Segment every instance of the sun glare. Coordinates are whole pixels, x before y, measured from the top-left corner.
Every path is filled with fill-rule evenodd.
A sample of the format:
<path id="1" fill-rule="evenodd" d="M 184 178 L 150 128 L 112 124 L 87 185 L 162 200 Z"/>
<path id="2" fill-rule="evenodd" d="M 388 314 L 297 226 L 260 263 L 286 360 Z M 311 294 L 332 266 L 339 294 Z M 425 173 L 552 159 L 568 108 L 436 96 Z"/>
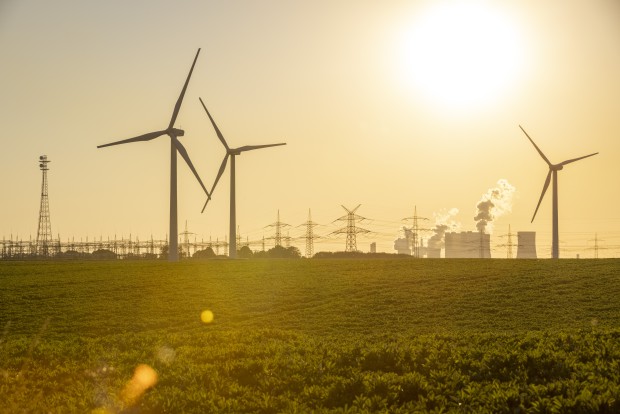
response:
<path id="1" fill-rule="evenodd" d="M 444 109 L 464 109 L 492 103 L 499 98 L 517 78 L 523 60 L 519 34 L 510 18 L 492 5 L 483 2 L 463 1 L 445 1 L 433 3 L 414 20 L 411 27 L 403 37 L 404 46 L 399 53 L 405 56 L 402 68 L 404 72 L 403 77 L 415 90 Z"/>

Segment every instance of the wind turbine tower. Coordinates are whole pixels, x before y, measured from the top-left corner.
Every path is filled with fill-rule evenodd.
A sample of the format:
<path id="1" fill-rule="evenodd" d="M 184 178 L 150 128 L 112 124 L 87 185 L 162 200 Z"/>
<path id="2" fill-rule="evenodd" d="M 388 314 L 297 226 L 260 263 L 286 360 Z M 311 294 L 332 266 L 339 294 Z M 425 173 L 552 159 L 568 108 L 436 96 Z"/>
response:
<path id="1" fill-rule="evenodd" d="M 52 161 L 47 159 L 47 155 L 41 155 L 39 158 L 39 166 L 42 172 L 42 178 L 41 195 L 37 237 L 36 244 L 36 249 L 37 255 L 48 256 L 50 252 L 49 251 L 52 241 L 52 237 L 50 217 L 49 206 L 47 172 L 49 169 L 47 164 Z"/>
<path id="2" fill-rule="evenodd" d="M 177 153 L 180 153 L 204 190 L 207 196 L 207 200 L 210 199 L 210 194 L 207 190 L 194 167 L 185 148 L 177 138 L 184 136 L 184 131 L 174 127 L 184 96 L 200 51 L 199 48 L 179 97 L 175 105 L 171 119 L 168 125 L 167 129 L 153 132 L 127 139 L 97 146 L 99 148 L 140 141 L 149 141 L 164 135 L 169 135 L 171 147 L 170 176 L 170 200 L 169 243 L 168 253 L 169 261 L 179 261 L 178 240 L 177 199 Z"/>
<path id="3" fill-rule="evenodd" d="M 576 161 L 596 155 L 598 152 L 572 159 L 567 160 L 557 164 L 552 164 L 549 160 L 534 142 L 524 129 L 519 125 L 520 128 L 533 145 L 539 154 L 548 165 L 549 169 L 538 204 L 531 221 L 533 222 L 542 201 L 552 178 L 553 178 L 553 191 L 552 214 L 552 259 L 559 259 L 559 240 L 558 217 L 558 195 L 557 172 L 563 169 L 565 165 L 572 163 Z"/>
<path id="4" fill-rule="evenodd" d="M 199 99 L 211 122 L 218 137 L 227 151 L 224 157 L 217 175 L 211 190 L 213 192 L 226 167 L 229 157 L 231 162 L 230 175 L 230 212 L 229 235 L 230 239 L 229 250 L 229 258 L 237 258 L 236 233 L 236 200 L 235 195 L 236 191 L 235 186 L 235 157 L 240 155 L 244 152 L 259 149 L 277 146 L 286 145 L 286 143 L 282 143 L 262 145 L 256 145 L 244 146 L 236 148 L 230 148 L 227 143 L 224 137 L 220 131 L 201 98 Z M 210 199 L 210 196 L 204 205 L 203 212 Z"/>

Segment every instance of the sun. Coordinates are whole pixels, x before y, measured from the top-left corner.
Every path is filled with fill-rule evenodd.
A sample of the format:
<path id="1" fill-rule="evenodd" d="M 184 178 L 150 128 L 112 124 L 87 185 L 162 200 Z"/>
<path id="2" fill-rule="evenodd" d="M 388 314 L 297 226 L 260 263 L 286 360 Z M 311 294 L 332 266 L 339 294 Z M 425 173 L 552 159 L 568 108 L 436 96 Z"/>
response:
<path id="1" fill-rule="evenodd" d="M 479 1 L 451 0 L 433 3 L 416 17 L 411 26 L 402 37 L 403 46 L 400 53 L 403 57 L 401 66 L 405 82 L 412 86 L 416 92 L 424 95 L 427 99 L 445 109 L 456 108 L 470 108 L 491 104 L 501 97 L 503 93 L 513 85 L 520 73 L 523 60 L 521 43 L 519 33 L 511 19 L 494 5 Z"/>

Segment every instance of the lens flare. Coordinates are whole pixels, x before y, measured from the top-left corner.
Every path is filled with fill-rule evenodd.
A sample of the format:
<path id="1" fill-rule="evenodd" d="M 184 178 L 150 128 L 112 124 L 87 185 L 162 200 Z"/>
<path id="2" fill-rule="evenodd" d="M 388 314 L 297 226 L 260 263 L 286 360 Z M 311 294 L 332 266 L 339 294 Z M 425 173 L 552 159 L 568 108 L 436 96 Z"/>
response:
<path id="1" fill-rule="evenodd" d="M 148 365 L 144 364 L 141 364 L 136 367 L 132 379 L 126 384 L 121 396 L 124 403 L 128 405 L 134 405 L 140 398 L 146 390 L 154 386 L 158 380 L 158 375 L 156 371 Z"/>
<path id="2" fill-rule="evenodd" d="M 201 314 L 201 321 L 206 324 L 212 323 L 214 319 L 214 315 L 212 311 L 208 310 L 204 310 Z"/>

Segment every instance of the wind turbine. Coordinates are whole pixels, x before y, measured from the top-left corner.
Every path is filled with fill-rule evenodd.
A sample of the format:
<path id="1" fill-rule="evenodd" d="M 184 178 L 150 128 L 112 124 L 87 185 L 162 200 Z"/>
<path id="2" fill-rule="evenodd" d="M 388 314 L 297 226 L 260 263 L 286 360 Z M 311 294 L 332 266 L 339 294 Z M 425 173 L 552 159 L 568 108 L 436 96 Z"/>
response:
<path id="1" fill-rule="evenodd" d="M 224 157 L 214 183 L 211 190 L 211 195 L 216 186 L 226 167 L 229 156 L 231 161 L 230 190 L 230 204 L 229 245 L 229 258 L 236 258 L 237 253 L 235 232 L 236 230 L 236 211 L 235 188 L 235 156 L 239 155 L 243 152 L 264 148 L 285 145 L 287 143 L 282 143 L 262 145 L 256 145 L 244 146 L 237 148 L 230 148 L 209 112 L 201 98 L 199 98 L 201 103 L 207 114 L 213 126 L 218 137 L 226 149 L 226 154 Z M 203 208 L 204 211 L 210 198 L 208 198 Z"/>
<path id="2" fill-rule="evenodd" d="M 567 160 L 557 164 L 552 164 L 549 160 L 534 142 L 524 129 L 519 125 L 520 128 L 534 146 L 540 155 L 547 164 L 549 169 L 538 204 L 532 218 L 531 222 L 533 222 L 540 205 L 548 188 L 552 176 L 553 178 L 553 192 L 552 215 L 552 259 L 559 259 L 559 242 L 558 219 L 558 197 L 557 172 L 563 169 L 565 165 L 572 163 L 576 161 L 596 155 L 599 152 L 572 159 Z"/>
<path id="3" fill-rule="evenodd" d="M 164 135 L 170 136 L 171 146 L 170 181 L 170 202 L 169 249 L 168 256 L 170 261 L 178 261 L 178 234 L 177 211 L 177 151 L 184 159 L 207 195 L 209 200 L 210 194 L 204 185 L 192 163 L 184 146 L 178 141 L 178 137 L 184 136 L 184 131 L 173 127 L 175 123 L 189 82 L 200 51 L 199 47 L 180 95 L 175 105 L 172 116 L 167 129 L 149 133 L 132 138 L 97 146 L 99 148 L 140 141 L 149 141 Z"/>

